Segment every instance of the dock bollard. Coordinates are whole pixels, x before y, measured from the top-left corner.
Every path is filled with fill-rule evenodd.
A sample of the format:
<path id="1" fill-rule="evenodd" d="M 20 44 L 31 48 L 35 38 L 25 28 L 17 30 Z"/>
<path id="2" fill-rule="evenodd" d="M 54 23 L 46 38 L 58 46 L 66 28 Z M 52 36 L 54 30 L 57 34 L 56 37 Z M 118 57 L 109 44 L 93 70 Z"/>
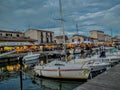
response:
<path id="1" fill-rule="evenodd" d="M 92 79 L 92 73 L 90 73 L 90 79 Z"/>
<path id="2" fill-rule="evenodd" d="M 42 59 L 40 62 L 40 65 L 43 65 L 44 64 Z"/>

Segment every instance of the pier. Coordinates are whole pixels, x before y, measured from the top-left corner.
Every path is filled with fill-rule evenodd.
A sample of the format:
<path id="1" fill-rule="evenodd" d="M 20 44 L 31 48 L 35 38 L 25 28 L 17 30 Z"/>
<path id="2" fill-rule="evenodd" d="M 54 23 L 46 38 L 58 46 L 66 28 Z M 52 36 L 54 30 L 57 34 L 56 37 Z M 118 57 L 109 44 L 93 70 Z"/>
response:
<path id="1" fill-rule="evenodd" d="M 110 69 L 101 74 L 90 80 L 87 80 L 89 81 L 81 85 L 74 89 L 72 90 L 120 90 L 120 63 Z"/>

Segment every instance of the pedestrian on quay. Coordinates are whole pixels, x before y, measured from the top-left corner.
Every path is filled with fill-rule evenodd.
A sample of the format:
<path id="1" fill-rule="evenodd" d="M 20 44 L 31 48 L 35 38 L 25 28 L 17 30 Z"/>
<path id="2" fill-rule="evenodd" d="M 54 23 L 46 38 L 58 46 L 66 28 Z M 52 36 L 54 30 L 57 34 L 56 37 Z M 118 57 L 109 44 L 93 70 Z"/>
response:
<path id="1" fill-rule="evenodd" d="M 85 58 L 85 53 L 83 49 L 82 49 L 80 53 L 80 58 Z"/>

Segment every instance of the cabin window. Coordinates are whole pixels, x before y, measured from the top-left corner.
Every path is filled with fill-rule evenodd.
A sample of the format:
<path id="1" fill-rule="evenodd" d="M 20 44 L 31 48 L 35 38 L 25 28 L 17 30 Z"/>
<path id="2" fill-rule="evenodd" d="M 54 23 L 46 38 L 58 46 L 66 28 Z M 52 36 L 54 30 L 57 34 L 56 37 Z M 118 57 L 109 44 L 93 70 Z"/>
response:
<path id="1" fill-rule="evenodd" d="M 64 66 L 64 64 L 55 64 L 55 66 Z"/>

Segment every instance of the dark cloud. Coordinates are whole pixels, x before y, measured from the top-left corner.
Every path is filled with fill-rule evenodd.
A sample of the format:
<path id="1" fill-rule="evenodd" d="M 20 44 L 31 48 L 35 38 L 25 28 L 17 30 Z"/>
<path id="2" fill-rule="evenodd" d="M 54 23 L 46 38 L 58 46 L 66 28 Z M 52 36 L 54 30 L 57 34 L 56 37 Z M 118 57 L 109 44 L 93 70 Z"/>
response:
<path id="1" fill-rule="evenodd" d="M 59 9 L 59 0 L 0 0 L 0 29 L 7 29 L 16 30 L 16 28 L 19 30 L 27 30 L 29 27 L 39 29 L 39 28 L 42 29 L 51 29 L 53 32 L 54 30 L 56 34 L 58 34 L 60 26 L 60 20 L 57 20 L 60 18 Z M 77 25 L 78 23 L 80 32 L 88 31 L 94 29 L 103 30 L 109 34 L 109 31 L 111 28 L 117 31 L 120 27 L 119 22 L 120 24 L 120 11 L 119 13 L 120 7 L 120 0 L 62 0 L 62 7 L 63 15 L 65 22 L 64 21 L 65 27 L 65 33 L 72 35 L 73 34 L 76 32 L 76 23 Z"/>

